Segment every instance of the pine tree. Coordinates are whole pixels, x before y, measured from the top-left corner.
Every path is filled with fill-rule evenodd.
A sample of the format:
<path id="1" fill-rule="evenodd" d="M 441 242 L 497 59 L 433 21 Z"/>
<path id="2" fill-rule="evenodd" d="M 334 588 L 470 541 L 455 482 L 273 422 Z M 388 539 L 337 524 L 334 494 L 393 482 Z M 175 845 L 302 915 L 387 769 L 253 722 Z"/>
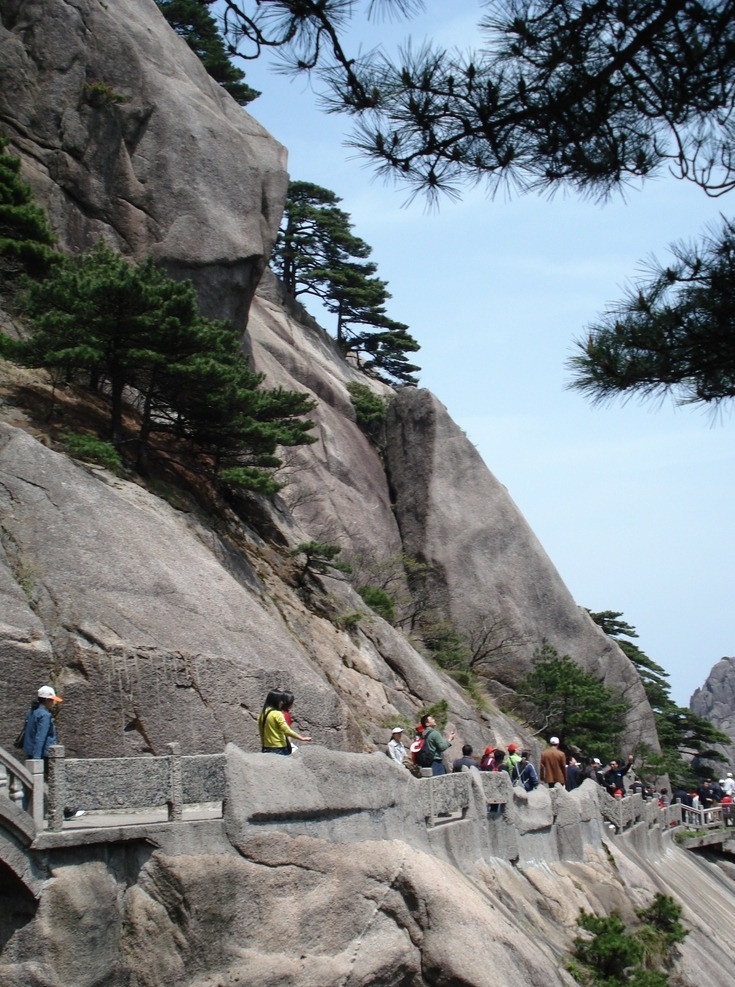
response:
<path id="1" fill-rule="evenodd" d="M 20 159 L 7 152 L 9 139 L 0 137 L 0 265 L 1 285 L 3 293 L 16 288 L 19 277 L 24 274 L 36 277 L 43 275 L 59 257 L 53 248 L 56 239 L 44 209 L 34 202 L 30 187 L 20 179 Z"/>
<path id="2" fill-rule="evenodd" d="M 691 783 L 696 773 L 691 761 L 711 760 L 720 761 L 722 757 L 715 745 L 730 745 L 730 738 L 707 721 L 671 700 L 667 672 L 649 657 L 629 639 L 638 637 L 636 629 L 621 619 L 623 613 L 610 610 L 597 613 L 588 611 L 591 617 L 618 645 L 631 660 L 639 674 L 654 715 L 661 753 L 644 752 L 648 769 L 659 774 L 669 774 L 674 784 L 686 787 Z M 703 766 L 701 773 L 706 774 L 709 769 Z"/>
<path id="3" fill-rule="evenodd" d="M 29 365 L 46 367 L 73 381 L 83 372 L 90 386 L 109 390 L 111 401 L 111 439 L 118 450 L 123 444 L 123 398 L 126 387 L 139 395 L 138 467 L 145 471 L 149 438 L 154 431 L 165 431 L 190 440 L 211 458 L 213 474 L 220 475 L 224 465 L 236 471 L 223 478 L 230 483 L 268 492 L 278 488 L 270 473 L 282 463 L 275 453 L 279 446 L 291 446 L 315 441 L 308 433 L 314 424 L 304 417 L 314 406 L 306 394 L 262 387 L 263 377 L 249 369 L 236 335 L 229 325 L 201 317 L 192 284 L 171 279 L 150 259 L 134 265 L 100 242 L 88 252 L 62 261 L 45 281 L 31 286 L 27 308 L 36 330 L 25 349 L 24 358 Z"/>
<path id="4" fill-rule="evenodd" d="M 244 82 L 245 73 L 233 65 L 216 21 L 208 9 L 216 0 L 155 0 L 167 21 L 198 57 L 211 77 L 228 92 L 242 107 L 248 104 L 262 94 Z"/>
<path id="5" fill-rule="evenodd" d="M 408 331 L 408 326 L 388 318 L 385 306 L 390 296 L 386 282 L 376 276 L 377 266 L 367 259 L 371 252 L 370 246 L 353 233 L 349 215 L 338 207 L 340 200 L 334 192 L 308 182 L 291 182 L 283 220 L 274 252 L 274 267 L 292 296 L 307 294 L 320 299 L 328 312 L 336 316 L 336 337 L 342 352 L 370 355 L 364 368 L 399 383 L 414 384 L 419 367 L 408 362 L 405 352 L 415 352 L 421 347 Z"/>

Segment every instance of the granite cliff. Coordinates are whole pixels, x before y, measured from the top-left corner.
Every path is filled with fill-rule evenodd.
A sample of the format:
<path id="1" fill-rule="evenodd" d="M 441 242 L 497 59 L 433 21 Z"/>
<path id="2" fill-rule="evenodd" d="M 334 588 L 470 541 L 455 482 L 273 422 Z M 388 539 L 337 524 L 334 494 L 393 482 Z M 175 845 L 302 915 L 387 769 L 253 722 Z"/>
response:
<path id="1" fill-rule="evenodd" d="M 76 462 L 54 448 L 12 395 L 36 382 L 5 366 L 0 431 L 0 744 L 9 747 L 20 717 L 40 682 L 51 681 L 65 698 L 60 728 L 68 756 L 156 755 L 172 740 L 188 752 L 258 749 L 255 719 L 267 687 L 278 684 L 297 692 L 299 723 L 325 751 L 313 754 L 320 811 L 329 812 L 330 778 L 350 776 L 397 721 L 409 724 L 424 705 L 445 699 L 460 740 L 477 745 L 534 739 L 492 705 L 484 712 L 400 632 L 368 609 L 348 582 L 318 579 L 309 599 L 297 590 L 290 548 L 309 539 L 338 543 L 346 555 L 382 560 L 405 554 L 429 563 L 446 618 L 464 632 L 489 616 L 501 618 L 519 644 L 492 670 L 499 690 L 507 690 L 524 672 L 542 638 L 624 693 L 632 708 L 625 725 L 625 745 L 657 745 L 652 714 L 631 663 L 576 604 L 522 516 L 435 396 L 422 389 L 393 392 L 344 361 L 326 333 L 284 300 L 266 267 L 283 206 L 287 180 L 285 150 L 215 84 L 149 0 L 4 0 L 0 12 L 0 125 L 67 251 L 82 250 L 101 237 L 130 257 L 154 256 L 173 275 L 193 279 L 206 315 L 231 319 L 267 385 L 304 390 L 315 398 L 316 443 L 289 456 L 284 494 L 269 501 L 232 505 L 213 518 L 184 498 L 174 505 L 137 483 Z M 231 819 L 228 844 L 191 846 L 186 860 L 69 856 L 69 866 L 51 873 L 39 913 L 6 930 L 4 983 L 47 984 L 347 984 L 481 984 L 487 976 L 464 966 L 493 912 L 498 930 L 509 913 L 532 959 L 523 958 L 512 937 L 487 936 L 477 968 L 503 962 L 507 984 L 568 983 L 555 960 L 573 938 L 576 906 L 610 908 L 621 896 L 595 898 L 591 890 L 604 868 L 611 888 L 618 882 L 597 838 L 591 867 L 538 873 L 537 892 L 522 891 L 508 865 L 484 867 L 481 894 L 453 869 L 456 852 L 407 858 L 396 829 L 375 844 L 361 833 L 334 847 L 330 838 L 278 833 L 240 844 Z M 389 400 L 382 457 L 356 424 L 347 384 L 358 379 Z M 622 881 L 646 901 L 656 886 L 650 874 L 631 864 Z M 356 920 L 368 935 L 374 913 L 382 917 L 370 934 L 386 955 L 351 947 Z M 403 874 L 398 895 L 370 905 L 379 889 Z M 100 936 L 111 960 L 98 969 L 89 959 Z M 385 758 L 365 776 L 387 789 Z M 60 944 L 38 961 L 36 935 L 51 944 L 57 931 Z M 214 937 L 226 902 L 233 932 Z M 90 946 L 82 949 L 73 934 L 82 914 Z M 267 906 L 268 895 L 293 902 L 278 914 Z M 524 933 L 519 907 L 537 916 Z M 362 619 L 349 631 L 343 618 L 357 612 Z M 690 963 L 706 952 L 704 932 Z M 306 891 L 295 876 L 308 871 Z"/>
<path id="2" fill-rule="evenodd" d="M 731 765 L 735 762 L 735 657 L 722 657 L 711 669 L 703 685 L 695 691 L 690 701 L 690 707 L 693 713 L 709 721 L 718 729 L 731 738 L 731 744 L 722 748 L 726 761 Z"/>

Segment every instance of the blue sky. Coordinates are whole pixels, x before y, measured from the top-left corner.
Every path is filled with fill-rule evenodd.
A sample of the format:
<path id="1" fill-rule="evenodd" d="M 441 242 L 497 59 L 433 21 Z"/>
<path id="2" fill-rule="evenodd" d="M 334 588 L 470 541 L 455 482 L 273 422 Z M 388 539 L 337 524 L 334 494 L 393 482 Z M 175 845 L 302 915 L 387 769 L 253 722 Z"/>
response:
<path id="1" fill-rule="evenodd" d="M 567 388 L 573 342 L 653 254 L 665 261 L 670 242 L 696 239 L 731 206 L 728 199 L 710 200 L 700 190 L 664 175 L 602 205 L 560 192 L 552 199 L 518 195 L 490 198 L 483 189 L 473 189 L 458 203 L 447 200 L 430 212 L 422 200 L 405 207 L 406 191 L 384 184 L 344 143 L 351 121 L 322 113 L 306 80 L 288 81 L 261 62 L 245 64 L 248 82 L 264 92 L 248 109 L 288 149 L 291 178 L 315 182 L 336 192 L 353 221 L 354 232 L 371 245 L 379 276 L 390 284 L 389 316 L 405 323 L 422 347 L 415 360 L 422 368 L 419 381 L 443 402 L 520 509 L 579 604 L 594 610 L 617 610 L 639 631 L 638 645 L 670 674 L 672 697 L 683 706 L 721 656 L 735 654 L 730 569 L 735 558 L 732 506 L 735 471 L 732 412 L 676 408 L 670 400 L 654 405 L 637 400 L 596 407 Z M 451 47 L 472 45 L 481 5 L 478 0 L 434 1 L 432 14 L 413 26 L 384 21 L 365 32 L 371 44 L 398 37 L 431 35 Z"/>

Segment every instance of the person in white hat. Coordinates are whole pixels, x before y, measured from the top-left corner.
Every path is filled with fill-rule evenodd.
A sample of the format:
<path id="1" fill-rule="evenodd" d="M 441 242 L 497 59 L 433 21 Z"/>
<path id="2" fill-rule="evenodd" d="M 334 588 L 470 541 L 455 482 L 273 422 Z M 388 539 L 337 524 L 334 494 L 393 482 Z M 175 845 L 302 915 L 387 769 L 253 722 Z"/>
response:
<path id="1" fill-rule="evenodd" d="M 57 733 L 52 711 L 57 705 L 63 701 L 56 693 L 53 687 L 47 685 L 39 688 L 37 694 L 37 700 L 32 707 L 27 716 L 24 740 L 24 751 L 28 759 L 42 759 L 44 763 L 44 773 L 47 774 L 48 764 L 49 748 L 57 744 Z M 67 819 L 85 815 L 84 809 L 66 807 L 63 814 Z"/>
<path id="2" fill-rule="evenodd" d="M 55 723 L 51 712 L 57 704 L 63 701 L 51 686 L 42 686 L 37 693 L 37 700 L 27 715 L 24 742 L 24 751 L 28 759 L 42 759 L 47 762 L 49 748 L 57 743 L 57 737 Z"/>
<path id="3" fill-rule="evenodd" d="M 408 750 L 403 742 L 403 729 L 399 726 L 395 726 L 391 732 L 391 738 L 388 744 L 388 754 L 393 760 L 402 765 L 405 763 L 409 755 Z"/>

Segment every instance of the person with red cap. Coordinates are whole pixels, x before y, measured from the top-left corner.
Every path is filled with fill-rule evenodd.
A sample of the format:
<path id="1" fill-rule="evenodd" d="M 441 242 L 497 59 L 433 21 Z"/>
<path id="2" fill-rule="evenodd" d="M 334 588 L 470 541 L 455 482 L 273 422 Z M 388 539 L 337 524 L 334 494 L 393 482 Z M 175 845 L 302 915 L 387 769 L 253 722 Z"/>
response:
<path id="1" fill-rule="evenodd" d="M 521 755 L 518 750 L 518 746 L 514 743 L 510 743 L 507 747 L 507 753 L 505 761 L 512 775 L 513 770 L 522 759 Z"/>

